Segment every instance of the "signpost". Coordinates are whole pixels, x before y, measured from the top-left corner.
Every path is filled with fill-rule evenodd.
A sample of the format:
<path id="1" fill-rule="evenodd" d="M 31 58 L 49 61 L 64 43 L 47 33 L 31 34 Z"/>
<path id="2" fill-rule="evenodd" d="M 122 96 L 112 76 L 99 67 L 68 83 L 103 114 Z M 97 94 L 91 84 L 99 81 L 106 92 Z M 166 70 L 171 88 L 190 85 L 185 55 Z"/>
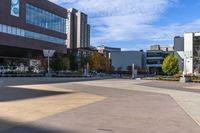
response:
<path id="1" fill-rule="evenodd" d="M 50 58 L 53 57 L 53 56 L 55 52 L 55 50 L 46 50 L 44 49 L 43 51 L 44 57 L 48 58 L 48 76 L 50 73 Z"/>

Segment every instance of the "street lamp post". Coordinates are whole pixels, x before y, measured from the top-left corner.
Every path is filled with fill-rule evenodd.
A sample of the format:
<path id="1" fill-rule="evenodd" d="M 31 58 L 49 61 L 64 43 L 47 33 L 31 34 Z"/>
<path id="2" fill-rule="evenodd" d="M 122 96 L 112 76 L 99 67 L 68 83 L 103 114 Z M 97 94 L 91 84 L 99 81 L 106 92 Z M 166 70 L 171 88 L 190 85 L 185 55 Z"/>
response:
<path id="1" fill-rule="evenodd" d="M 48 77 L 50 74 L 50 58 L 53 57 L 53 56 L 55 52 L 55 50 L 43 50 L 44 57 L 48 58 L 48 67 L 47 69 L 48 73 Z"/>

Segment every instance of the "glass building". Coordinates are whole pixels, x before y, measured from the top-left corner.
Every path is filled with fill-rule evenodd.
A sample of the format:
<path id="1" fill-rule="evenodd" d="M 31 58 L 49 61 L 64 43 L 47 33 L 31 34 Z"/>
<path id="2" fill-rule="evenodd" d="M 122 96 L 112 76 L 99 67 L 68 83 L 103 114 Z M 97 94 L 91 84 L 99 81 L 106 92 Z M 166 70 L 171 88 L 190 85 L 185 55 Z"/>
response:
<path id="1" fill-rule="evenodd" d="M 6 25 L 0 24 L 0 32 L 12 35 L 13 35 L 29 38 L 36 39 L 38 40 L 45 41 L 53 43 L 65 45 L 66 44 L 66 40 L 65 39 L 61 39 L 56 37 L 51 36 L 39 33 L 30 31 L 28 30 L 21 29 L 19 28 Z"/>
<path id="2" fill-rule="evenodd" d="M 74 53 L 74 49 L 84 48 L 88 48 L 87 52 L 90 47 L 90 32 L 86 14 L 82 13 L 77 10 L 73 13 L 69 12 L 71 11 L 53 3 L 48 0 L 0 0 L 0 67 L 8 63 L 2 63 L 10 58 L 11 58 L 11 62 L 16 59 L 37 60 L 42 60 L 44 57 L 43 50 L 54 50 L 56 51 L 55 55 L 68 56 L 67 50 L 70 54 L 71 49 Z M 11 66 L 15 63 L 10 63 Z"/>
<path id="3" fill-rule="evenodd" d="M 0 0 L 0 58 L 3 57 L 32 58 L 36 58 L 43 55 L 43 50 L 46 49 L 56 50 L 56 53 L 67 55 L 67 36 L 68 32 L 67 30 L 68 14 L 68 10 L 57 5 L 47 0 Z"/>
<path id="4" fill-rule="evenodd" d="M 27 23 L 42 27 L 48 29 L 63 33 L 66 33 L 66 18 L 64 18 L 49 12 L 37 7 L 33 6 L 30 4 L 26 4 L 26 21 Z"/>

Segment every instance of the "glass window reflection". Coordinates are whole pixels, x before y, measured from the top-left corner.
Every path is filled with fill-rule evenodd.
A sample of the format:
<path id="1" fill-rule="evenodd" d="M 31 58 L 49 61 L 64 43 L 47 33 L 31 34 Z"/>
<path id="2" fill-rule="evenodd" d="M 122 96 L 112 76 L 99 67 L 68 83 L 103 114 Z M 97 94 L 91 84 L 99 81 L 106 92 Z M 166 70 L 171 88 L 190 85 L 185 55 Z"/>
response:
<path id="1" fill-rule="evenodd" d="M 44 10 L 36 7 L 29 4 L 26 4 L 26 21 L 27 23 L 42 27 L 48 29 L 63 33 L 67 34 L 66 33 L 66 21 L 67 21 L 66 19 L 54 14 Z"/>
<path id="2" fill-rule="evenodd" d="M 43 34 L 26 30 L 19 28 L 14 27 L 6 25 L 0 24 L 0 32 L 13 35 L 25 37 L 34 39 L 38 40 L 45 41 L 53 43 L 65 45 L 67 44 L 66 40 L 59 38 L 51 36 L 50 36 Z"/>

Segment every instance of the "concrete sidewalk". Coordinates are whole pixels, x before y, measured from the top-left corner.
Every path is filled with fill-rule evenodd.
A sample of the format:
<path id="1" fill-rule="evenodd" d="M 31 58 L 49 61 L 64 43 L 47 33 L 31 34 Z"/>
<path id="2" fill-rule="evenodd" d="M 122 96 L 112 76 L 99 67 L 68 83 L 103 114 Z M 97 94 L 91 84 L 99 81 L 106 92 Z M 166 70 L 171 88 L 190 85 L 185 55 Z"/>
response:
<path id="1" fill-rule="evenodd" d="M 146 81 L 140 80 L 142 81 L 134 80 L 121 80 L 115 79 L 113 80 L 105 80 L 97 81 L 83 82 L 79 82 L 79 84 L 87 85 L 91 85 L 105 87 L 110 87 L 118 89 L 131 90 L 146 92 L 150 92 L 162 94 L 166 94 L 171 96 L 187 113 L 200 127 L 200 93 L 184 91 L 171 89 L 166 89 L 155 87 L 150 87 L 141 85 L 145 83 L 156 82 L 154 81 Z M 168 82 L 169 85 L 172 82 Z M 195 85 L 194 83 L 193 85 Z M 190 87 L 192 87 L 191 85 Z"/>
<path id="2" fill-rule="evenodd" d="M 119 80 L 114 80 L 104 80 L 66 83 L 52 84 L 28 85 L 19 85 L 0 89 L 0 115 L 0 132 L 5 133 L 102 133 L 106 132 L 123 133 L 200 133 L 200 127 L 195 122 L 179 105 L 184 107 L 189 107 L 187 101 L 185 101 L 181 104 L 184 96 L 194 95 L 189 92 L 179 91 L 153 87 L 141 86 L 147 81 Z M 180 100 L 178 105 L 175 100 Z M 172 96 L 178 98 L 176 99 L 172 98 Z"/>
<path id="3" fill-rule="evenodd" d="M 61 89 L 72 90 L 73 92 L 93 95 L 96 96 L 106 97 L 106 99 L 84 106 L 70 110 L 63 111 L 63 112 L 40 119 L 34 121 L 23 125 L 8 129 L 3 131 L 3 133 L 104 133 L 108 132 L 121 133 L 184 133 L 199 133 L 200 129 L 198 125 L 187 115 L 169 95 L 154 93 L 134 91 L 127 90 L 93 86 L 89 85 L 82 85 L 74 83 L 64 83 L 62 84 L 52 84 L 51 89 L 57 87 Z M 40 86 L 40 88 L 45 88 L 49 86 L 48 84 L 46 85 Z M 6 123 L 14 124 L 7 121 Z M 32 89 L 37 87 L 34 87 L 31 85 Z M 44 101 L 41 98 L 40 101 Z M 45 107 L 48 109 L 48 106 Z M 55 96 L 55 100 L 57 99 Z M 54 104 L 50 105 L 53 106 Z"/>
<path id="4" fill-rule="evenodd" d="M 60 90 L 54 87 L 41 85 L 33 87 L 31 84 L 29 88 L 29 86 L 18 87 L 14 88 L 1 88 L 0 91 L 0 131 L 4 131 L 4 130 L 12 128 L 16 126 L 22 125 L 44 118 L 66 111 L 97 102 L 101 101 L 105 99 L 105 97 L 90 94 L 86 93 L 77 93 L 72 91 L 61 89 Z M 6 123 L 1 121 L 7 121 Z M 11 121 L 14 124 L 10 124 Z"/>

